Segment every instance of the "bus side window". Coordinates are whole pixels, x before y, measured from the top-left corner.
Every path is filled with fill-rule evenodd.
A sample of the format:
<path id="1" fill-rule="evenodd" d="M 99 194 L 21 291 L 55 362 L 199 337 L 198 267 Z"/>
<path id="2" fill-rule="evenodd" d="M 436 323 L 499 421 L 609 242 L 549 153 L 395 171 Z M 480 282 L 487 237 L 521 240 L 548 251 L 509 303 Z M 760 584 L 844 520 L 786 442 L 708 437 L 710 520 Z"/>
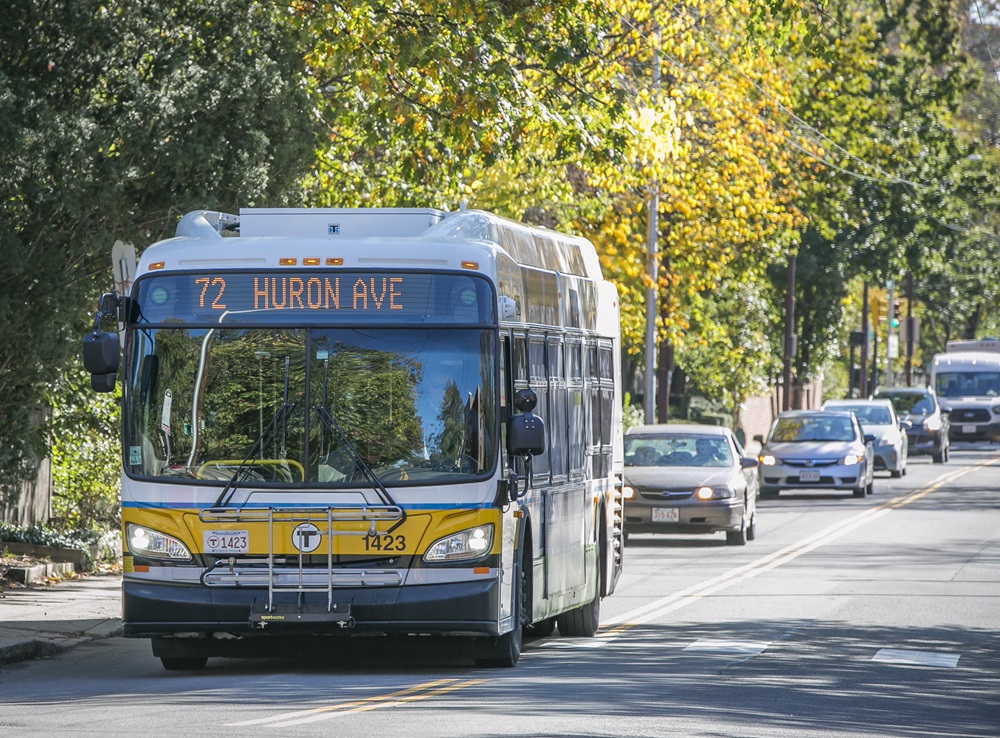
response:
<path id="1" fill-rule="evenodd" d="M 601 476 L 605 476 L 610 468 L 613 417 L 614 419 L 614 391 L 613 358 L 611 346 L 601 345 L 598 352 L 600 384 L 601 430 Z"/>
<path id="2" fill-rule="evenodd" d="M 529 384 L 527 366 L 527 342 L 524 334 L 513 334 L 510 348 L 511 356 L 510 374 L 508 378 L 508 385 L 511 391 L 507 402 L 512 404 L 514 395 L 518 390 L 528 388 Z M 522 477 L 527 473 L 523 457 L 513 459 L 515 473 Z M 508 412 L 514 412 L 511 404 L 508 404 Z M 503 441 L 506 445 L 506 437 Z"/>
<path id="3" fill-rule="evenodd" d="M 567 344 L 567 378 L 569 397 L 569 416 L 568 420 L 569 438 L 569 472 L 578 476 L 584 471 L 586 458 L 586 442 L 588 430 L 585 426 L 585 400 L 582 347 L 581 343 L 572 341 Z"/>
<path id="4" fill-rule="evenodd" d="M 551 440 L 552 426 L 551 419 L 550 398 L 545 351 L 545 340 L 540 336 L 534 336 L 529 338 L 528 349 L 528 374 L 530 388 L 536 393 L 538 401 L 534 413 L 545 421 L 546 435 L 545 452 L 533 458 L 532 462 L 533 482 L 542 484 L 547 483 L 550 477 L 549 454 L 552 445 Z"/>
<path id="5" fill-rule="evenodd" d="M 586 422 L 589 432 L 587 439 L 588 443 L 588 453 L 592 467 L 591 476 L 598 479 L 601 475 L 601 463 L 602 459 L 600 455 L 601 433 L 600 395 L 599 390 L 600 382 L 597 345 L 591 344 L 587 346 L 586 365 L 584 369 L 585 381 L 585 391 L 587 406 L 587 417 Z"/>
<path id="6" fill-rule="evenodd" d="M 550 336 L 547 342 L 546 359 L 550 390 L 550 417 L 548 423 L 548 447 L 550 462 L 550 468 L 553 478 L 566 476 L 568 472 L 568 457 L 567 453 L 568 437 L 568 393 L 563 356 L 563 344 L 562 339 Z"/>

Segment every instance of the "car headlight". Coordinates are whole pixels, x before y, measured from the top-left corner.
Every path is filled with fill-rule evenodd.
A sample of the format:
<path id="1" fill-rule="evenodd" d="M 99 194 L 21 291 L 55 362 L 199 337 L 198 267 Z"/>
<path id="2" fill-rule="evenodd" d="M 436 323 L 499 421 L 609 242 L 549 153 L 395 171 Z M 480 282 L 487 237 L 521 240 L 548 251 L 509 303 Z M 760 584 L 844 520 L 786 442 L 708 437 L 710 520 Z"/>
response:
<path id="1" fill-rule="evenodd" d="M 996 405 L 992 407 L 992 412 L 995 414 L 1000 414 L 1000 405 Z"/>
<path id="2" fill-rule="evenodd" d="M 863 455 L 849 454 L 844 457 L 843 462 L 846 465 L 852 465 L 859 464 L 863 462 L 865 458 Z"/>
<path id="3" fill-rule="evenodd" d="M 177 560 L 192 560 L 191 553 L 183 543 L 174 537 L 140 525 L 129 523 L 126 526 L 126 536 L 128 548 L 133 555 L 150 558 Z"/>
<path id="4" fill-rule="evenodd" d="M 622 495 L 623 499 L 631 499 L 635 496 L 635 491 L 633 487 L 627 485 L 622 487 Z"/>
<path id="5" fill-rule="evenodd" d="M 767 454 L 762 454 L 758 456 L 758 461 L 761 465 L 768 466 L 772 466 L 776 465 L 777 461 L 773 455 Z"/>
<path id="6" fill-rule="evenodd" d="M 695 497 L 700 500 L 722 499 L 726 499 L 735 497 L 735 491 L 731 488 L 727 486 L 718 486 L 714 487 L 708 486 L 703 486 L 696 489 L 695 493 Z"/>
<path id="7" fill-rule="evenodd" d="M 491 551 L 493 534 L 493 524 L 488 524 L 468 529 L 445 537 L 433 543 L 422 558 L 428 562 L 454 561 L 479 558 Z"/>
<path id="8" fill-rule="evenodd" d="M 924 421 L 923 426 L 926 430 L 932 432 L 940 430 L 942 425 L 941 418 L 938 416 L 928 418 Z"/>

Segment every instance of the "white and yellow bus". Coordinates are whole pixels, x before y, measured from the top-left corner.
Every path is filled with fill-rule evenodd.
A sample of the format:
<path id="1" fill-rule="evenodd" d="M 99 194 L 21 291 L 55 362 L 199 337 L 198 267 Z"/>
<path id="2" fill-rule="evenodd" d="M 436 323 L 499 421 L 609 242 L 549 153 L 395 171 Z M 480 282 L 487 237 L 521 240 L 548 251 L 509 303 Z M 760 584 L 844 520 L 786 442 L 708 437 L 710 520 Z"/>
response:
<path id="1" fill-rule="evenodd" d="M 613 593 L 622 565 L 622 457 L 619 313 L 616 287 L 603 279 L 595 249 L 587 240 L 533 228 L 483 212 L 416 209 L 244 209 L 239 216 L 200 211 L 182 217 L 175 236 L 143 250 L 128 294 L 103 296 L 92 334 L 84 338 L 84 358 L 96 390 L 109 391 L 123 377 L 123 623 L 125 636 L 149 638 L 166 669 L 202 669 L 210 656 L 239 656 L 260 644 L 307 637 L 413 633 L 468 637 L 469 652 L 481 665 L 514 666 L 520 655 L 523 631 L 588 638 L 599 628 L 600 599 Z M 119 333 L 101 330 L 101 320 L 118 319 L 124 350 L 119 373 Z"/>

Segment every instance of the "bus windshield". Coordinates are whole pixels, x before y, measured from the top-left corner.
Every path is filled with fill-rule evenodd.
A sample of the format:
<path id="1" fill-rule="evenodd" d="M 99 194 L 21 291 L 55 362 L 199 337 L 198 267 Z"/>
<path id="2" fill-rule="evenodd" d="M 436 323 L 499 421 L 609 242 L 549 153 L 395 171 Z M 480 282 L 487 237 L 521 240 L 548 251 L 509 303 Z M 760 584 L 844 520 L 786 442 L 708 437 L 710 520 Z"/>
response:
<path id="1" fill-rule="evenodd" d="M 995 397 L 1000 396 L 1000 371 L 941 371 L 936 374 L 935 381 L 935 389 L 940 397 Z"/>
<path id="2" fill-rule="evenodd" d="M 125 398 L 125 468 L 131 476 L 223 486 L 240 470 L 238 482 L 256 487 L 368 487 L 358 457 L 387 485 L 467 481 L 490 473 L 498 453 L 495 402 L 495 331 L 484 328 L 428 328 L 232 327 L 202 328 L 180 327 L 145 327 L 133 333 Z"/>

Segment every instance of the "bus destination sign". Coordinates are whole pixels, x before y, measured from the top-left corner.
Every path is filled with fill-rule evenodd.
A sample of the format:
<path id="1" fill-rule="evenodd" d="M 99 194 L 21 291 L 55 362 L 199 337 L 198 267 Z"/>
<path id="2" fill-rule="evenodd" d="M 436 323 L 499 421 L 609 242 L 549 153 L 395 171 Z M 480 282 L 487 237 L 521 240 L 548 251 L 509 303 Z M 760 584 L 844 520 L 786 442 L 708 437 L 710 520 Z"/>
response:
<path id="1" fill-rule="evenodd" d="M 253 272 L 158 274 L 139 279 L 135 296 L 143 322 L 156 323 L 284 322 L 291 321 L 307 323 L 330 322 L 442 322 L 487 323 L 496 320 L 492 314 L 489 284 L 478 275 L 394 272 Z"/>

